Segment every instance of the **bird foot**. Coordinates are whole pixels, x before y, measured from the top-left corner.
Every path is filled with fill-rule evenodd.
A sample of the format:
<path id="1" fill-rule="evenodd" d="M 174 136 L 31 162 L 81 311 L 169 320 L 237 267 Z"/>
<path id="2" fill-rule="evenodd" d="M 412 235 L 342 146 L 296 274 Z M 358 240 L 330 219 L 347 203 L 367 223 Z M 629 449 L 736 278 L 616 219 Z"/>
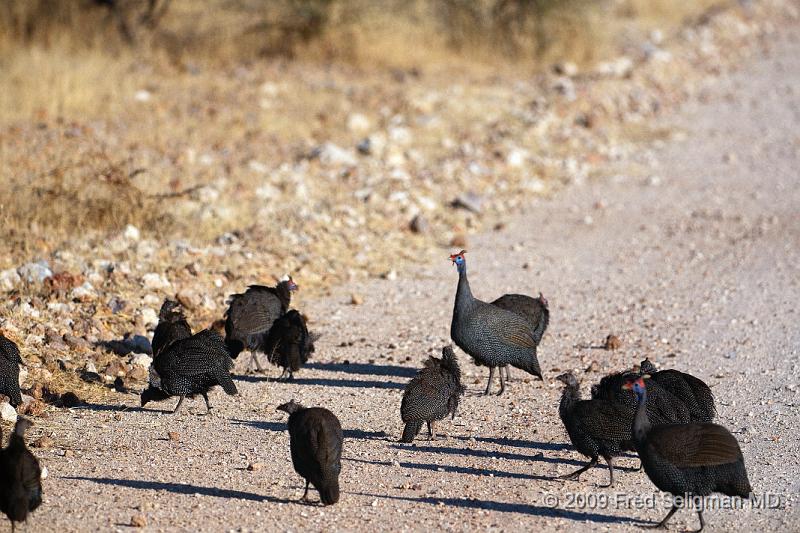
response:
<path id="1" fill-rule="evenodd" d="M 580 473 L 569 473 L 571 474 L 567 474 L 559 476 L 554 477 L 553 479 L 557 479 L 567 481 L 579 481 L 580 479 Z"/>

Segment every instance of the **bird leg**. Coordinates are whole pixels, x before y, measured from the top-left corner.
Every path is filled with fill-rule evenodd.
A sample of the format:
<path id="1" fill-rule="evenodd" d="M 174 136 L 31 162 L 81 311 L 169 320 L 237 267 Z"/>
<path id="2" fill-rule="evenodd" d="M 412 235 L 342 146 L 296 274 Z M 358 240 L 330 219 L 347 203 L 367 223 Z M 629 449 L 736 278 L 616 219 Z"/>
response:
<path id="1" fill-rule="evenodd" d="M 643 527 L 656 529 L 665 527 L 667 522 L 678 509 L 678 507 L 673 504 L 669 512 L 662 521 L 655 525 L 647 525 Z"/>
<path id="2" fill-rule="evenodd" d="M 211 403 L 210 405 L 209 399 L 207 393 L 203 392 L 202 395 L 205 401 L 207 408 L 207 412 L 210 413 L 212 408 Z"/>
<path id="3" fill-rule="evenodd" d="M 557 479 L 574 480 L 579 480 L 581 474 L 590 468 L 596 465 L 598 461 L 598 457 L 592 457 L 589 463 L 575 471 L 569 474 L 558 476 L 557 475 Z"/>
<path id="4" fill-rule="evenodd" d="M 261 366 L 257 356 L 257 354 L 255 350 L 251 350 L 251 352 L 252 358 L 255 363 L 258 372 L 263 373 L 264 371 L 263 367 Z"/>
<path id="5" fill-rule="evenodd" d="M 500 367 L 499 371 L 500 385 L 501 385 L 500 390 L 497 395 L 500 396 L 504 393 L 505 389 L 505 380 L 503 371 L 503 367 Z"/>
<path id="6" fill-rule="evenodd" d="M 704 521 L 702 513 L 702 511 L 698 509 L 698 515 L 700 523 L 700 528 L 694 533 L 699 533 L 703 530 L 704 526 Z"/>
<path id="7" fill-rule="evenodd" d="M 427 440 L 434 440 L 435 438 L 435 433 L 433 427 L 433 422 L 428 420 L 427 425 L 429 433 L 429 439 Z"/>
<path id="8" fill-rule="evenodd" d="M 307 479 L 304 493 L 300 500 L 302 502 L 307 502 L 309 501 L 308 497 L 309 485 L 310 483 Z"/>
<path id="9" fill-rule="evenodd" d="M 185 396 L 183 395 L 181 395 L 178 403 L 173 411 L 173 414 L 177 413 L 181 406 L 185 398 Z"/>
<path id="10" fill-rule="evenodd" d="M 506 376 L 506 381 L 510 383 L 512 380 L 510 372 L 511 365 L 507 365 L 505 366 Z"/>
<path id="11" fill-rule="evenodd" d="M 285 367 L 282 373 L 279 377 L 278 379 L 279 381 L 285 379 L 287 372 L 288 369 L 286 368 Z"/>
<path id="12" fill-rule="evenodd" d="M 490 366 L 490 373 L 489 378 L 486 389 L 485 390 L 484 395 L 489 395 L 490 393 L 491 388 L 495 370 L 495 366 Z"/>
<path id="13" fill-rule="evenodd" d="M 608 465 L 609 470 L 610 480 L 608 484 L 604 485 L 598 485 L 598 487 L 603 488 L 608 488 L 614 486 L 614 475 L 613 462 L 612 457 L 604 457 Z"/>

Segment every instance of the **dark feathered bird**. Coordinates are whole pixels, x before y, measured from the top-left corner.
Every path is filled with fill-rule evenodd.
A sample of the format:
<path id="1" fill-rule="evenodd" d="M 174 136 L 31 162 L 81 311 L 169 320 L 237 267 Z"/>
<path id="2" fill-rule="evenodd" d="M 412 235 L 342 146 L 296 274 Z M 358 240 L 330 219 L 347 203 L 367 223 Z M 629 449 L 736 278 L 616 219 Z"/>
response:
<path id="1" fill-rule="evenodd" d="M 700 422 L 712 422 L 716 414 L 716 408 L 713 394 L 707 384 L 695 376 L 672 369 L 658 371 L 653 363 L 647 359 L 641 361 L 640 372 L 647 375 L 660 386 L 665 389 L 684 402 L 689 410 L 691 421 Z"/>
<path id="2" fill-rule="evenodd" d="M 276 408 L 289 414 L 288 426 L 290 437 L 290 448 L 293 465 L 297 473 L 307 481 L 302 501 L 307 501 L 309 484 L 313 484 L 318 491 L 322 504 L 329 505 L 338 502 L 340 494 L 339 479 L 343 441 L 343 434 L 340 422 L 334 414 L 325 408 L 305 408 L 293 400 Z"/>
<path id="3" fill-rule="evenodd" d="M 24 433 L 32 424 L 29 420 L 20 417 L 15 425 L 14 433 L 10 436 L 8 446 L 0 452 L 0 510 L 11 520 L 12 532 L 15 531 L 15 522 L 24 522 L 29 514 L 39 507 L 42 502 L 41 469 L 37 459 L 28 449 L 24 440 Z"/>
<path id="4" fill-rule="evenodd" d="M 153 335 L 152 346 L 153 356 L 157 357 L 160 352 L 174 341 L 186 338 L 192 335 L 191 329 L 177 301 L 166 299 L 162 305 L 159 314 L 159 321 Z"/>
<path id="5" fill-rule="evenodd" d="M 246 350 L 250 351 L 258 370 L 263 371 L 256 354 L 260 352 L 266 354 L 265 345 L 266 338 L 275 321 L 287 311 L 291 298 L 291 292 L 299 289 L 290 276 L 288 279 L 280 282 L 274 287 L 252 285 L 243 293 L 230 296 L 229 301 L 229 307 L 225 315 L 226 320 L 225 325 L 226 341 L 232 358 L 236 358 L 241 351 Z"/>
<path id="6" fill-rule="evenodd" d="M 526 295 L 518 294 L 506 294 L 491 302 L 494 305 L 501 308 L 515 313 L 524 318 L 533 326 L 534 332 L 534 338 L 538 346 L 546 330 L 549 323 L 549 308 L 547 299 L 540 292 L 538 297 L 534 298 Z M 511 382 L 510 368 L 507 364 L 505 367 L 507 380 Z"/>
<path id="7" fill-rule="evenodd" d="M 401 405 L 401 417 L 405 425 L 401 442 L 411 443 L 420 430 L 423 422 L 427 423 L 430 439 L 435 438 L 435 433 L 433 427 L 434 422 L 445 418 L 450 414 L 454 419 L 460 399 L 466 389 L 461 383 L 461 374 L 456 357 L 451 346 L 445 346 L 442 350 L 442 358 L 430 357 L 425 361 L 424 366 L 409 383 L 405 390 Z"/>
<path id="8" fill-rule="evenodd" d="M 580 453 L 590 458 L 590 462 L 576 471 L 560 477 L 564 479 L 577 480 L 583 472 L 596 465 L 601 455 L 606 461 L 609 469 L 609 483 L 606 488 L 614 485 L 613 457 L 632 447 L 631 427 L 634 411 L 630 407 L 611 401 L 601 399 L 581 400 L 578 381 L 572 373 L 565 373 L 556 378 L 565 385 L 559 407 L 559 414 L 572 443 Z"/>
<path id="9" fill-rule="evenodd" d="M 19 366 L 22 362 L 21 356 L 17 345 L 11 340 L 0 334 L 0 393 L 9 397 L 11 406 L 17 407 L 22 402 L 19 384 Z"/>
<path id="10" fill-rule="evenodd" d="M 659 489 L 677 496 L 703 497 L 718 492 L 731 496 L 749 497 L 752 490 L 747 474 L 742 453 L 736 440 L 727 429 L 717 424 L 697 422 L 652 426 L 648 417 L 648 389 L 643 378 L 631 378 L 622 386 L 634 392 L 637 398 L 637 406 L 632 427 L 632 435 L 646 474 Z M 679 507 L 674 504 L 666 516 L 656 527 L 663 527 Z M 704 528 L 702 508 L 698 507 L 700 531 Z"/>
<path id="11" fill-rule="evenodd" d="M 490 367 L 490 377 L 484 394 L 489 394 L 495 369 L 499 366 L 510 365 L 521 369 L 542 379 L 542 375 L 537 356 L 537 343 L 534 327 L 526 320 L 515 313 L 477 299 L 472 295 L 467 275 L 465 253 L 463 249 L 459 254 L 451 255 L 450 259 L 457 265 L 459 278 L 451 327 L 451 337 L 455 344 L 480 363 Z M 505 382 L 502 372 L 500 376 L 501 386 L 500 395 L 505 391 Z"/>
<path id="12" fill-rule="evenodd" d="M 180 396 L 179 401 L 173 412 L 177 412 L 186 396 L 192 398 L 199 393 L 203 397 L 210 412 L 211 408 L 207 394 L 212 387 L 220 385 L 227 394 L 232 395 L 238 392 L 231 378 L 230 371 L 233 365 L 226 346 L 221 336 L 213 330 L 204 330 L 188 338 L 175 341 L 161 352 L 154 360 L 151 367 L 149 387 L 141 394 L 141 405 L 145 406 L 150 401 L 159 401 L 174 396 Z"/>
<path id="13" fill-rule="evenodd" d="M 651 421 L 655 424 L 683 423 L 691 420 L 689 410 L 685 403 L 648 377 L 646 381 L 650 391 L 650 400 L 647 408 Z M 591 397 L 595 399 L 603 399 L 620 403 L 634 410 L 637 404 L 635 395 L 631 391 L 623 389 L 624 384 L 629 378 L 639 377 L 639 373 L 627 372 L 613 373 L 602 378 L 598 384 L 591 386 Z"/>
<path id="14" fill-rule="evenodd" d="M 279 379 L 284 378 L 288 372 L 288 379 L 293 379 L 293 372 L 298 371 L 309 358 L 310 354 L 314 352 L 314 339 L 308 331 L 304 317 L 297 310 L 291 310 L 275 321 L 267 336 L 265 343 L 265 351 L 270 362 L 284 369 Z"/>

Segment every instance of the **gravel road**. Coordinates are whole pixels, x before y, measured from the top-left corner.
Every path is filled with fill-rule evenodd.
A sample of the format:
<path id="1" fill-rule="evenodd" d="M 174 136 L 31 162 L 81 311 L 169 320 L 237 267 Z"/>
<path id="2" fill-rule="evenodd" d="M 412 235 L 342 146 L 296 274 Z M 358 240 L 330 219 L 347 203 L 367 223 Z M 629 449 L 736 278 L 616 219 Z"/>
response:
<path id="1" fill-rule="evenodd" d="M 620 459 L 617 487 L 597 489 L 609 475 L 603 466 L 588 471 L 579 482 L 550 481 L 549 476 L 569 472 L 584 460 L 570 445 L 556 413 L 560 389 L 553 378 L 562 370 L 576 369 L 585 391 L 606 372 L 627 367 L 648 356 L 660 365 L 693 372 L 714 387 L 722 422 L 740 441 L 755 492 L 779 494 L 781 506 L 776 509 L 711 510 L 705 513 L 708 530 L 797 530 L 800 475 L 799 358 L 800 170 L 800 29 L 779 32 L 739 72 L 710 83 L 703 98 L 656 127 L 674 132 L 606 175 L 569 188 L 552 199 L 541 200 L 497 231 L 471 239 L 467 258 L 473 292 L 485 301 L 507 292 L 545 293 L 551 305 L 551 325 L 539 350 L 545 382 L 528 380 L 519 370 L 504 397 L 480 397 L 488 371 L 458 352 L 469 389 L 457 418 L 439 425 L 448 438 L 400 446 L 399 404 L 403 388 L 423 359 L 447 342 L 457 275 L 443 248 L 441 260 L 390 279 L 342 287 L 327 299 L 301 302 L 321 337 L 313 363 L 291 383 L 274 383 L 261 376 L 239 376 L 240 397 L 213 392 L 214 413 L 206 417 L 202 400 L 191 401 L 176 417 L 159 411 L 173 408 L 173 401 L 140 411 L 136 395 L 119 395 L 118 405 L 93 405 L 55 412 L 32 429 L 29 436 L 53 435 L 54 447 L 35 450 L 49 469 L 45 500 L 23 531 L 126 530 L 136 516 L 152 531 L 353 530 L 627 530 L 665 514 L 660 497 L 633 457 Z M 346 429 L 341 503 L 327 508 L 297 504 L 303 484 L 290 465 L 285 417 L 274 408 L 289 398 L 333 409 Z M 698 527 L 696 514 L 684 509 L 672 518 L 671 529 Z M 611 352 L 596 348 L 609 332 L 622 338 L 622 349 Z M 656 497 L 654 509 L 632 499 Z M 351 292 L 363 296 L 363 304 L 351 305 Z"/>

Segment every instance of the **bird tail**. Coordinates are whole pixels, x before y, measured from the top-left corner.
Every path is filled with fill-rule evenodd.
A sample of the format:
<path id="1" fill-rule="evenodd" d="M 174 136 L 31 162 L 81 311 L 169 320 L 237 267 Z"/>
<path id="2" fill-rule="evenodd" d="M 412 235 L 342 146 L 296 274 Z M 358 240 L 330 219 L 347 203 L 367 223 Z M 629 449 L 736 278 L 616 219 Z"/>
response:
<path id="1" fill-rule="evenodd" d="M 407 443 L 411 443 L 416 436 L 420 431 L 422 427 L 422 421 L 418 420 L 413 420 L 406 423 L 401 440 L 401 442 Z"/>
<path id="2" fill-rule="evenodd" d="M 535 349 L 532 356 L 527 357 L 521 361 L 516 362 L 512 363 L 512 365 L 531 374 L 536 376 L 543 380 L 543 377 L 538 360 L 538 358 Z"/>
<path id="3" fill-rule="evenodd" d="M 233 381 L 229 372 L 224 370 L 219 373 L 217 380 L 219 384 L 228 395 L 234 395 L 238 393 L 237 387 Z"/>
<path id="4" fill-rule="evenodd" d="M 339 482 L 337 478 L 329 480 L 325 480 L 318 489 L 321 502 L 325 505 L 329 505 L 337 503 L 340 497 L 340 491 Z"/>
<path id="5" fill-rule="evenodd" d="M 534 326 L 533 336 L 537 344 L 540 343 L 545 331 L 548 326 L 549 322 L 549 309 L 546 305 L 542 307 L 539 322 Z"/>

